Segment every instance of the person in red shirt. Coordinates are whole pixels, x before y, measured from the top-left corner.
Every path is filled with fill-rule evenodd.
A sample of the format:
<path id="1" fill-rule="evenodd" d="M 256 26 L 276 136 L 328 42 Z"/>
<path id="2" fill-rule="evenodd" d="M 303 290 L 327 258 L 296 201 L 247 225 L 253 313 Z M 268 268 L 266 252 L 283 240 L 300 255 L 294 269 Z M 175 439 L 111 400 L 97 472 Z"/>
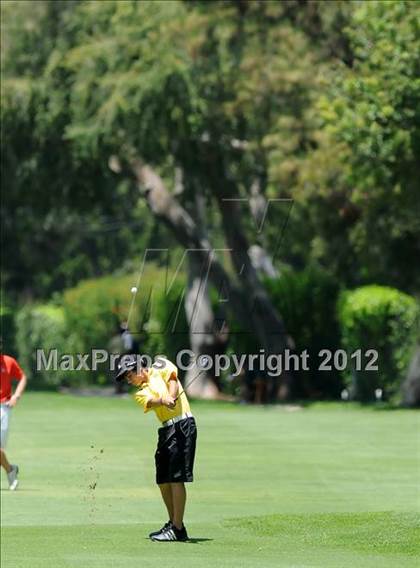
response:
<path id="1" fill-rule="evenodd" d="M 18 485 L 18 475 L 19 469 L 17 465 L 10 464 L 7 458 L 5 451 L 6 442 L 9 428 L 10 414 L 13 407 L 15 407 L 23 392 L 26 386 L 26 377 L 16 360 L 11 356 L 0 354 L 1 371 L 0 380 L 0 399 L 1 421 L 1 438 L 0 443 L 1 465 L 6 471 L 9 483 L 10 490 L 15 490 Z M 12 391 L 12 380 L 19 381 L 14 394 Z"/>

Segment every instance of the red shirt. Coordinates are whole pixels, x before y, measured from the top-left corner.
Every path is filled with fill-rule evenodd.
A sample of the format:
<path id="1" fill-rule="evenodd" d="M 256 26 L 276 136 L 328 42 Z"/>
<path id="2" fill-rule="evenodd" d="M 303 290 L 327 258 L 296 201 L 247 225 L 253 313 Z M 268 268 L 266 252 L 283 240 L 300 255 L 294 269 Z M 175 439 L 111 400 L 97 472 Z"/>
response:
<path id="1" fill-rule="evenodd" d="M 0 355 L 1 372 L 0 389 L 0 403 L 4 403 L 11 399 L 12 393 L 12 381 L 13 379 L 18 381 L 21 380 L 24 374 L 18 363 L 17 363 L 15 359 L 7 355 Z"/>

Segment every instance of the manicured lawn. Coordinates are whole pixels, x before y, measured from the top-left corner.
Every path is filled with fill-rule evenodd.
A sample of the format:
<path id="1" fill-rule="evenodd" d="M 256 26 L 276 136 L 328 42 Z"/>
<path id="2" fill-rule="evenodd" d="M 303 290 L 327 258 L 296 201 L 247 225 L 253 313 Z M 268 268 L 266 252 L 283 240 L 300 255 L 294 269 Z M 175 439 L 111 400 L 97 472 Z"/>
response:
<path id="1" fill-rule="evenodd" d="M 301 409 L 247 407 L 220 403 L 194 403 L 199 432 L 195 483 L 189 486 L 189 501 L 186 520 L 192 543 L 159 544 L 148 541 L 147 534 L 167 520 L 154 481 L 154 451 L 157 422 L 155 417 L 144 413 L 129 399 L 88 398 L 28 392 L 14 413 L 8 449 L 10 459 L 21 466 L 21 485 L 17 493 L 9 493 L 2 473 L 1 509 L 2 515 L 2 568 L 128 568 L 153 566 L 218 567 L 405 567 L 418 565 L 420 550 L 420 414 L 413 411 L 391 411 L 325 403 Z"/>

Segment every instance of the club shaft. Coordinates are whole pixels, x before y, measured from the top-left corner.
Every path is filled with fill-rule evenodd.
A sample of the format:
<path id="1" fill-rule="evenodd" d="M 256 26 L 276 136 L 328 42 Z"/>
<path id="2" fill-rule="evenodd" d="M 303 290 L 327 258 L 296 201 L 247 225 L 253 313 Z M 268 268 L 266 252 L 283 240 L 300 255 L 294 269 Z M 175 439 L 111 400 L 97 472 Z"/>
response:
<path id="1" fill-rule="evenodd" d="M 177 401 L 181 395 L 185 393 L 186 389 L 188 389 L 191 385 L 200 375 L 204 370 L 203 368 L 188 384 L 187 384 L 185 388 L 184 387 L 180 393 L 179 393 L 175 399 L 175 401 Z"/>

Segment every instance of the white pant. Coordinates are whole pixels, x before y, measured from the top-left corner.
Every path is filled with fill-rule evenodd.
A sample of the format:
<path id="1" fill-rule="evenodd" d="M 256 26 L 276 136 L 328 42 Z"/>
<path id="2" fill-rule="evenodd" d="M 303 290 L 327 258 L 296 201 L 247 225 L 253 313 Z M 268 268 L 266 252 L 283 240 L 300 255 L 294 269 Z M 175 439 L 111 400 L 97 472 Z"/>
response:
<path id="1" fill-rule="evenodd" d="M 1 426 L 1 434 L 0 446 L 3 450 L 6 445 L 10 419 L 11 408 L 5 404 L 0 404 Z"/>

